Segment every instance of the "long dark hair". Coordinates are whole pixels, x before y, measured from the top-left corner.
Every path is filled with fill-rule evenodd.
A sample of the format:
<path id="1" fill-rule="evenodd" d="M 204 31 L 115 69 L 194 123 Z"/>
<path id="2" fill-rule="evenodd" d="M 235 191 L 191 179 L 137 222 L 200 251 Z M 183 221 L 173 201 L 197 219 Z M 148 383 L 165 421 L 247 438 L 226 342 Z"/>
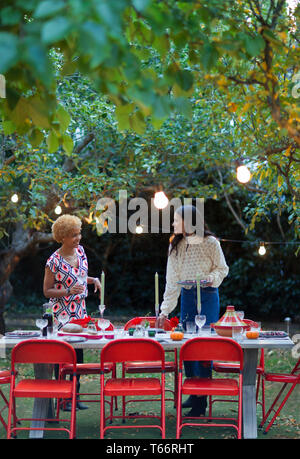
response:
<path id="1" fill-rule="evenodd" d="M 174 234 L 171 236 L 169 241 L 171 246 L 169 251 L 169 255 L 174 251 L 172 250 L 176 250 L 176 255 L 177 253 L 177 248 L 180 241 L 184 238 L 184 234 L 180 233 L 182 234 Z M 212 236 L 216 237 L 214 233 L 210 231 L 209 227 L 208 226 L 204 220 L 204 229 L 203 234 L 204 238 L 209 237 L 207 236 Z M 178 213 L 182 218 L 184 222 L 184 214 L 185 206 L 183 206 L 175 211 Z M 194 220 L 195 223 L 197 209 L 193 206 L 191 206 L 193 220 Z"/>

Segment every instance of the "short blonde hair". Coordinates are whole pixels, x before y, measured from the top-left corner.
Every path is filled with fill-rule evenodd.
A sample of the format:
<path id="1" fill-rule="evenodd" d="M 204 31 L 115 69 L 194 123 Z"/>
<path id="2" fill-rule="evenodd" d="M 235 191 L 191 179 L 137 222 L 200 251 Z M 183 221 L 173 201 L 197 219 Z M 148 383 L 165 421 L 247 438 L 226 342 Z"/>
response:
<path id="1" fill-rule="evenodd" d="M 57 218 L 57 220 L 53 223 L 52 228 L 52 234 L 55 241 L 61 243 L 63 240 L 63 238 L 71 234 L 74 229 L 81 228 L 82 223 L 80 219 L 76 216 L 65 214 Z"/>

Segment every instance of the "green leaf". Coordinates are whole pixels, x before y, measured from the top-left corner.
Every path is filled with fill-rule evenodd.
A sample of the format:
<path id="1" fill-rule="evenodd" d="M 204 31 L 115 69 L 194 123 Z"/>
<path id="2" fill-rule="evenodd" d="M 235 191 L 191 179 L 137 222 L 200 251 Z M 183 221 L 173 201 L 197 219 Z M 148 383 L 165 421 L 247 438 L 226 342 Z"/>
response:
<path id="1" fill-rule="evenodd" d="M 32 120 L 35 125 L 40 128 L 45 129 L 46 129 L 50 127 L 48 110 L 46 105 L 38 96 L 34 96 L 31 98 L 27 99 L 28 107 L 28 112 L 27 116 L 31 117 Z"/>
<path id="2" fill-rule="evenodd" d="M 0 73 L 6 73 L 9 68 L 13 66 L 16 62 L 18 58 L 18 41 L 16 36 L 12 34 L 5 32 L 0 32 Z"/>
<path id="3" fill-rule="evenodd" d="M 181 70 L 177 72 L 175 76 L 175 79 L 179 86 L 185 91 L 189 91 L 193 85 L 193 76 L 191 72 L 187 70 Z"/>
<path id="4" fill-rule="evenodd" d="M 148 5 L 150 4 L 150 0 L 132 0 L 133 5 L 134 7 L 137 11 L 142 12 L 147 9 Z"/>
<path id="5" fill-rule="evenodd" d="M 45 0 L 38 4 L 38 5 L 34 13 L 34 17 L 39 19 L 47 17 L 52 16 L 64 9 L 66 5 L 64 1 L 60 0 L 54 0 L 56 1 L 50 0 Z"/>
<path id="6" fill-rule="evenodd" d="M 265 41 L 263 39 L 260 35 L 255 36 L 257 37 L 252 37 L 249 35 L 245 35 L 244 41 L 246 50 L 248 54 L 249 54 L 253 57 L 259 55 L 260 53 L 263 49 L 265 45 Z"/>
<path id="7" fill-rule="evenodd" d="M 57 151 L 59 147 L 59 144 L 58 139 L 54 131 L 51 131 L 48 136 L 46 140 L 47 145 L 49 153 L 53 153 Z"/>
<path id="8" fill-rule="evenodd" d="M 62 138 L 63 139 L 62 143 L 63 149 L 64 149 L 66 153 L 70 155 L 73 151 L 74 145 L 72 138 L 68 135 L 64 134 Z"/>
<path id="9" fill-rule="evenodd" d="M 0 13 L 1 20 L 1 24 L 4 26 L 8 26 L 15 25 L 19 23 L 21 19 L 21 12 L 10 6 L 7 7 L 3 8 Z"/>
<path id="10" fill-rule="evenodd" d="M 9 135 L 15 132 L 16 131 L 16 127 L 12 121 L 4 121 L 2 124 L 3 131 L 5 135 Z"/>
<path id="11" fill-rule="evenodd" d="M 130 125 L 133 130 L 137 133 L 143 135 L 146 129 L 146 124 L 143 116 L 141 112 L 135 112 L 130 118 Z"/>
<path id="12" fill-rule="evenodd" d="M 163 36 L 156 36 L 153 42 L 153 47 L 158 51 L 162 58 L 169 50 L 170 46 L 169 39 L 166 35 L 161 35 Z"/>
<path id="13" fill-rule="evenodd" d="M 52 80 L 52 70 L 50 62 L 46 48 L 39 43 L 35 41 L 28 40 L 26 44 L 27 45 L 25 50 L 24 57 L 28 64 L 32 67 L 39 78 L 48 86 L 49 86 Z"/>
<path id="14" fill-rule="evenodd" d="M 119 128 L 121 131 L 126 129 L 130 129 L 129 115 L 131 114 L 134 109 L 134 104 L 128 104 L 124 105 L 116 106 L 115 113 L 118 123 Z"/>
<path id="15" fill-rule="evenodd" d="M 105 29 L 101 25 L 91 21 L 87 21 L 80 27 L 79 34 L 79 45 L 82 52 L 86 55 L 92 56 L 89 63 L 93 69 L 105 60 L 104 59 L 108 57 L 110 52 L 110 46 L 107 37 Z"/>
<path id="16" fill-rule="evenodd" d="M 69 32 L 71 28 L 71 24 L 68 18 L 60 16 L 55 18 L 48 21 L 43 25 L 41 34 L 43 43 L 48 44 L 54 43 L 61 40 L 65 38 Z"/>
<path id="17" fill-rule="evenodd" d="M 201 51 L 201 57 L 200 55 L 201 62 L 205 70 L 208 71 L 215 65 L 218 59 L 219 55 L 219 54 L 216 48 L 210 43 L 206 43 L 203 47 Z"/>
<path id="18" fill-rule="evenodd" d="M 39 147 L 42 142 L 44 138 L 44 137 L 43 133 L 39 130 L 38 129 L 34 129 L 30 135 L 29 134 L 29 139 L 31 144 L 33 148 L 35 148 Z"/>
<path id="19" fill-rule="evenodd" d="M 62 105 L 60 105 L 57 110 L 56 115 L 58 120 L 60 124 L 60 132 L 63 133 L 65 132 L 69 125 L 71 121 L 71 118 L 69 114 Z"/>

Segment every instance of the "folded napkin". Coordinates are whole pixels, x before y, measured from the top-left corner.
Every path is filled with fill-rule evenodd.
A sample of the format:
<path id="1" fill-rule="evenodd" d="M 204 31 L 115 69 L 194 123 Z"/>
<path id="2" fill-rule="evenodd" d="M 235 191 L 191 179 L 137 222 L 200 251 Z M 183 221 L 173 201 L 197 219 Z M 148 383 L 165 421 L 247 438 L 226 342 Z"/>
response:
<path id="1" fill-rule="evenodd" d="M 86 317 L 82 319 L 72 318 L 69 323 L 77 324 L 83 326 L 81 327 L 86 328 L 88 324 L 91 320 L 94 320 L 89 316 Z"/>

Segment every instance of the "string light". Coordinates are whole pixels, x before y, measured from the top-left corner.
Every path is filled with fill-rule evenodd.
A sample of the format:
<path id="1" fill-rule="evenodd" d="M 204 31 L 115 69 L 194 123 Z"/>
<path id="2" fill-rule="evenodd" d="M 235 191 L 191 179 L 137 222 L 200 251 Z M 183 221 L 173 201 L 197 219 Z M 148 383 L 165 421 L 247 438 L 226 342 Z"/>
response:
<path id="1" fill-rule="evenodd" d="M 155 207 L 159 209 L 163 209 L 166 207 L 167 207 L 169 200 L 163 191 L 159 191 L 161 192 L 156 192 L 154 196 L 154 203 Z"/>
<path id="2" fill-rule="evenodd" d="M 259 255 L 261 255 L 262 256 L 266 254 L 266 249 L 264 243 L 261 243 L 258 250 Z"/>
<path id="3" fill-rule="evenodd" d="M 54 211 L 56 215 L 60 215 L 62 213 L 62 209 L 60 205 L 58 205 L 56 206 Z"/>
<path id="4" fill-rule="evenodd" d="M 11 197 L 11 201 L 14 203 L 17 203 L 19 199 L 18 194 L 14 193 Z"/>
<path id="5" fill-rule="evenodd" d="M 245 166 L 244 165 L 237 167 L 236 173 L 237 177 L 237 180 L 241 183 L 245 183 L 249 182 L 251 178 L 251 174 L 249 169 Z"/>
<path id="6" fill-rule="evenodd" d="M 143 227 L 141 225 L 137 225 L 135 230 L 137 234 L 142 234 L 143 232 Z"/>

